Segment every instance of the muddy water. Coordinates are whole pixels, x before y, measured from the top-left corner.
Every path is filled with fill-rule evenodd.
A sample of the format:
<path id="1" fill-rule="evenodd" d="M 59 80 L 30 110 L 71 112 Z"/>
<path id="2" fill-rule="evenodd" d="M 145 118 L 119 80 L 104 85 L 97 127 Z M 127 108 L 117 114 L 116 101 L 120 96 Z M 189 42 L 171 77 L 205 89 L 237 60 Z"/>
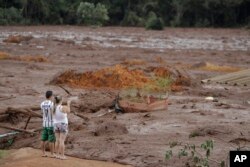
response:
<path id="1" fill-rule="evenodd" d="M 209 35 L 203 36 L 180 36 L 176 35 L 158 36 L 145 36 L 145 34 L 139 33 L 122 34 L 114 32 L 108 32 L 104 33 L 87 31 L 78 32 L 66 31 L 59 31 L 61 32 L 53 31 L 44 32 L 40 31 L 26 32 L 4 31 L 6 32 L 0 32 L 0 42 L 1 42 L 10 35 L 31 35 L 35 38 L 46 38 L 50 37 L 54 39 L 63 40 L 70 40 L 74 41 L 78 45 L 93 45 L 106 48 L 124 47 L 133 48 L 139 48 L 158 49 L 163 52 L 166 49 L 186 50 L 187 49 L 194 49 L 225 50 L 231 50 L 248 51 L 250 48 L 250 41 L 248 36 L 238 35 L 240 36 L 226 37 L 218 37 Z"/>

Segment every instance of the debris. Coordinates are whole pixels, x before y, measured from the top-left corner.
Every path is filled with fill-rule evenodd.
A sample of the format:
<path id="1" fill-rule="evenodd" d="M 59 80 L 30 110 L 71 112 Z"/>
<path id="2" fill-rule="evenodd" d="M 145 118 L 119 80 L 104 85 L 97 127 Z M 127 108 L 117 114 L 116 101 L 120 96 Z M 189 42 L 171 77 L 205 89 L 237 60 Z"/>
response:
<path id="1" fill-rule="evenodd" d="M 197 69 L 203 70 L 206 71 L 224 72 L 235 72 L 240 70 L 240 68 L 239 67 L 235 67 L 227 66 L 217 65 L 207 62 L 199 62 L 201 63 L 194 64 L 192 67 L 192 68 Z"/>
<path id="2" fill-rule="evenodd" d="M 71 96 L 73 94 L 69 93 L 71 92 L 69 91 L 64 87 L 61 85 L 58 86 L 63 89 L 67 94 Z"/>
<path id="3" fill-rule="evenodd" d="M 148 63 L 147 62 L 143 60 L 137 59 L 129 59 L 127 60 L 126 60 L 120 64 L 122 64 L 128 66 L 140 65 L 144 65 Z"/>
<path id="4" fill-rule="evenodd" d="M 3 42 L 10 43 L 17 43 L 17 44 L 22 42 L 23 41 L 28 41 L 32 39 L 33 37 L 32 36 L 28 36 L 16 35 L 12 35 L 8 36 L 8 38 L 3 40 Z"/>
<path id="5" fill-rule="evenodd" d="M 146 114 L 144 114 L 143 117 L 150 117 L 152 116 L 148 113 Z"/>
<path id="6" fill-rule="evenodd" d="M 0 101 L 8 100 L 13 98 L 17 98 L 15 96 L 12 96 L 8 97 L 0 98 Z"/>
<path id="7" fill-rule="evenodd" d="M 164 110 L 166 111 L 168 107 L 168 101 L 166 98 L 165 100 L 161 100 L 157 101 L 154 102 L 149 104 L 145 103 L 129 102 L 131 101 L 123 100 L 119 101 L 119 103 L 121 107 L 124 111 L 125 112 L 150 112 L 155 111 Z"/>
<path id="8" fill-rule="evenodd" d="M 33 62 L 49 62 L 49 61 L 47 57 L 38 55 L 34 56 L 26 55 L 28 56 L 18 56 L 9 58 L 9 59 L 14 60 L 20 61 Z"/>
<path id="9" fill-rule="evenodd" d="M 4 133 L 6 134 L 1 134 L 0 137 L 1 138 L 9 136 L 18 134 L 20 132 L 13 131 L 15 132 Z"/>
<path id="10" fill-rule="evenodd" d="M 205 100 L 212 101 L 214 100 L 214 97 L 208 96 L 210 97 L 206 97 Z"/>
<path id="11" fill-rule="evenodd" d="M 249 86 L 250 84 L 250 69 L 246 69 L 248 70 L 244 70 L 227 74 L 218 76 L 212 78 L 206 79 L 201 81 L 201 83 L 212 83 L 227 84 L 237 86 L 241 85 L 242 86 Z"/>
<path id="12" fill-rule="evenodd" d="M 83 115 L 76 112 L 73 113 L 73 114 L 85 120 L 85 121 L 89 121 L 89 118 L 85 116 L 83 116 Z"/>
<path id="13" fill-rule="evenodd" d="M 127 134 L 128 132 L 128 131 L 125 125 L 117 122 L 104 122 L 97 126 L 97 127 L 94 132 L 95 136 L 104 136 L 108 135 L 106 136 L 113 135 L 120 135 Z"/>
<path id="14" fill-rule="evenodd" d="M 30 119 L 33 117 L 29 116 L 26 122 L 24 129 L 27 129 L 28 123 L 29 125 Z"/>
<path id="15" fill-rule="evenodd" d="M 97 117 L 101 117 L 113 112 L 115 110 L 112 110 L 108 109 L 108 112 L 97 115 Z"/>
<path id="16" fill-rule="evenodd" d="M 162 67 L 148 67 L 146 70 L 154 73 L 156 75 L 154 76 L 161 77 L 169 77 L 173 74 L 166 68 Z"/>
<path id="17" fill-rule="evenodd" d="M 36 46 L 37 49 L 44 49 L 46 47 L 42 46 Z"/>
<path id="18" fill-rule="evenodd" d="M 35 132 L 31 131 L 30 131 L 22 129 L 12 127 L 1 125 L 0 124 L 0 128 L 3 128 L 13 130 L 20 132 L 24 132 L 27 133 L 32 134 Z"/>
<path id="19" fill-rule="evenodd" d="M 9 107 L 3 111 L 0 112 L 0 115 L 11 114 L 22 114 L 34 117 L 37 117 L 42 118 L 42 115 L 39 114 L 33 111 L 34 110 L 40 110 L 40 107 L 31 107 L 17 108 Z"/>

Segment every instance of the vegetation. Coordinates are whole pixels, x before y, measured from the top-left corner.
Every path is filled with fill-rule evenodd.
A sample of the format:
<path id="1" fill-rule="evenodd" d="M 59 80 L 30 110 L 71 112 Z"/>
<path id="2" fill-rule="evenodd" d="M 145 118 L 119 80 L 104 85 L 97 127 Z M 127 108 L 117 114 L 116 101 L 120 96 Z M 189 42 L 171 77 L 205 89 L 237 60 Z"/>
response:
<path id="1" fill-rule="evenodd" d="M 104 24 L 105 22 L 109 20 L 107 8 L 103 5 L 99 3 L 96 6 L 92 3 L 85 2 L 81 2 L 77 10 L 77 14 L 79 19 L 79 23 L 83 23 L 89 25 L 100 25 L 100 26 Z"/>
<path id="2" fill-rule="evenodd" d="M 96 24 L 134 26 L 144 26 L 149 29 L 161 29 L 162 25 L 171 26 L 198 27 L 230 27 L 241 26 L 248 27 L 250 24 L 250 0 L 146 0 L 142 1 L 122 0 L 59 0 L 55 1 L 47 0 L 0 0 L 0 25 L 25 24 L 86 24 Z M 155 17 L 149 17 L 149 13 L 155 13 Z"/>
<path id="3" fill-rule="evenodd" d="M 149 17 L 146 23 L 146 29 L 159 30 L 165 29 L 164 28 L 164 24 L 162 19 L 156 16 L 156 15 L 154 12 L 150 12 Z"/>
<path id="4" fill-rule="evenodd" d="M 172 148 L 177 146 L 181 146 L 182 148 L 178 151 L 177 156 L 178 154 L 178 158 L 184 157 L 188 157 L 189 161 L 185 164 L 188 166 L 205 167 L 209 167 L 209 161 L 212 161 L 216 163 L 222 167 L 225 167 L 225 161 L 218 162 L 214 160 L 210 159 L 211 151 L 212 151 L 214 147 L 214 143 L 213 140 L 207 140 L 198 147 L 192 144 L 184 144 L 176 142 L 170 142 L 169 144 L 171 149 Z M 172 150 L 168 150 L 167 152 L 166 150 L 165 159 L 167 160 L 171 159 L 173 156 L 174 155 Z"/>

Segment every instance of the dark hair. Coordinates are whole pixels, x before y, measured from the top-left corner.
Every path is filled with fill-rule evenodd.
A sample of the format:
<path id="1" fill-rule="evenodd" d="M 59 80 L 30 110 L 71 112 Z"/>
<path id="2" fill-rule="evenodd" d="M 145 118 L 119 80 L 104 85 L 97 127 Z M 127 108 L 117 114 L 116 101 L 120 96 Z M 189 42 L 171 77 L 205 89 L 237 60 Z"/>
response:
<path id="1" fill-rule="evenodd" d="M 62 101 L 62 97 L 60 96 L 55 96 L 55 104 L 57 104 L 61 102 Z"/>
<path id="2" fill-rule="evenodd" d="M 47 99 L 51 97 L 52 97 L 53 93 L 53 92 L 49 90 L 50 91 L 47 91 L 45 96 L 46 96 Z"/>

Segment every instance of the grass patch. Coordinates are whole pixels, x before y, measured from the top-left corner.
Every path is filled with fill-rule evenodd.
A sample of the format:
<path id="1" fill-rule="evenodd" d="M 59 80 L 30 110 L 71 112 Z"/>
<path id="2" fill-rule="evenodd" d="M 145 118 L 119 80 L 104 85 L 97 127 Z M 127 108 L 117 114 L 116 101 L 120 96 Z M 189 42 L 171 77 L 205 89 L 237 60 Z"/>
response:
<path id="1" fill-rule="evenodd" d="M 192 138 L 200 136 L 205 136 L 198 131 L 199 130 L 195 130 L 193 131 L 189 134 L 189 138 Z"/>

